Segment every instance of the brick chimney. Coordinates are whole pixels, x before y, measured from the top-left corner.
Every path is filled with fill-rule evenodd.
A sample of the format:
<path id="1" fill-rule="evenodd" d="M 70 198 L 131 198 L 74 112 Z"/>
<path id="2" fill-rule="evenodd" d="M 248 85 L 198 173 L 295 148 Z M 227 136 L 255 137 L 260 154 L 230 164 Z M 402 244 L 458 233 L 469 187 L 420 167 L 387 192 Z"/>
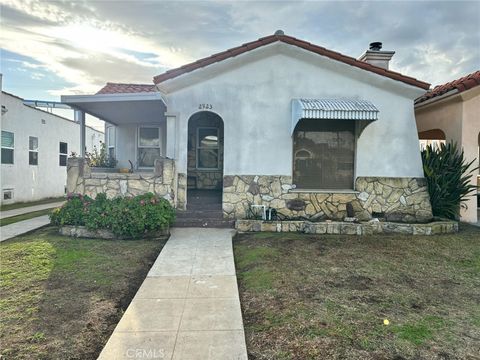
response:
<path id="1" fill-rule="evenodd" d="M 389 62 L 392 57 L 395 53 L 394 51 L 382 51 L 382 42 L 371 42 L 369 48 L 369 49 L 362 54 L 357 60 L 363 61 L 368 63 L 385 69 L 389 69 Z"/>

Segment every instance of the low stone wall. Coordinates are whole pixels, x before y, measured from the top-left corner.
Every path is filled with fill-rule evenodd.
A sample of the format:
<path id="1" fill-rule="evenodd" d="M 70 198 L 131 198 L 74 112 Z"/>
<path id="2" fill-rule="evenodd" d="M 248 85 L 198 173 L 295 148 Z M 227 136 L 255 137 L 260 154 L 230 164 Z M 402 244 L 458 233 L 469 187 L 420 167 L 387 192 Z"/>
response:
<path id="1" fill-rule="evenodd" d="M 177 179 L 175 171 L 174 161 L 170 159 L 160 159 L 155 161 L 155 170 L 151 172 L 125 173 L 114 173 L 110 172 L 106 173 L 92 172 L 91 169 L 82 158 L 69 158 L 67 169 L 67 191 L 70 193 L 80 193 L 95 198 L 98 193 L 106 193 L 108 198 L 113 198 L 119 196 L 134 196 L 150 192 L 154 193 L 170 201 L 170 202 L 175 207 L 175 197 L 177 185 Z"/>
<path id="2" fill-rule="evenodd" d="M 274 208 L 283 215 L 290 218 L 297 218 L 301 217 L 316 220 L 320 219 L 343 220 L 347 214 L 346 207 L 349 202 L 355 213 L 355 217 L 362 221 L 370 220 L 372 216 L 384 218 L 389 221 L 402 222 L 429 222 L 432 218 L 432 212 L 425 178 L 402 178 L 362 177 L 356 178 L 355 191 L 339 192 L 330 192 L 293 189 L 292 178 L 288 176 L 277 176 L 231 175 L 224 176 L 223 201 L 224 217 L 236 219 L 246 219 L 250 205 L 255 204 L 264 205 Z"/>
<path id="3" fill-rule="evenodd" d="M 412 223 L 414 224 L 374 221 L 363 223 L 331 222 L 288 221 L 273 221 L 249 220 L 237 220 L 235 226 L 238 231 L 245 232 L 295 232 L 311 234 L 330 234 L 353 235 L 393 234 L 420 235 L 435 235 L 453 233 L 458 232 L 458 223 L 454 221 L 438 221 L 424 224 Z"/>
<path id="4" fill-rule="evenodd" d="M 74 237 L 81 238 L 92 238 L 113 240 L 128 239 L 135 239 L 131 237 L 121 237 L 117 236 L 109 230 L 104 229 L 94 230 L 90 230 L 83 226 L 71 226 L 67 225 L 59 228 L 59 232 L 61 235 Z M 165 230 L 146 233 L 140 238 L 144 239 L 167 239 L 170 234 L 169 229 L 165 229 Z"/>

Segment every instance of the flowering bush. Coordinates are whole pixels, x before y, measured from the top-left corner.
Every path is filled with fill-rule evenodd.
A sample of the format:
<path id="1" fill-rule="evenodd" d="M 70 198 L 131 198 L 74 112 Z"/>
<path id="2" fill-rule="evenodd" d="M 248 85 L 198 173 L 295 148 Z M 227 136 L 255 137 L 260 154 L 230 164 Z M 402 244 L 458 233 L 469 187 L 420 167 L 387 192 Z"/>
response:
<path id="1" fill-rule="evenodd" d="M 100 193 L 95 199 L 77 194 L 69 194 L 67 201 L 62 207 L 55 210 L 51 213 L 50 218 L 51 224 L 61 226 L 65 225 L 86 226 L 89 230 L 108 229 L 118 236 L 127 237 L 139 237 L 146 233 L 165 229 L 172 224 L 175 219 L 175 214 L 174 210 L 167 200 L 150 193 L 133 197 L 120 197 L 112 199 L 107 199 L 106 194 Z"/>

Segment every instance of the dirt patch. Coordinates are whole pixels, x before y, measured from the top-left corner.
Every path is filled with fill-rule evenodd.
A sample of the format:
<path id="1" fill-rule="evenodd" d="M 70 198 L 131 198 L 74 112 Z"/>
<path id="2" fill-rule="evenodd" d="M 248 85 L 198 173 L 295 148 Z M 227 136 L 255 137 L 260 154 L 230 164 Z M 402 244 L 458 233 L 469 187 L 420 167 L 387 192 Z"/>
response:
<path id="1" fill-rule="evenodd" d="M 423 236 L 373 236 L 360 238 L 353 236 L 319 236 L 275 233 L 241 234 L 234 239 L 235 257 L 249 358 L 261 360 L 272 359 L 363 359 L 388 360 L 439 359 L 477 359 L 480 352 L 480 318 L 479 293 L 476 289 L 480 288 L 480 232 L 478 228 L 462 225 L 459 233 L 433 237 Z"/>
<path id="2" fill-rule="evenodd" d="M 74 239 L 57 235 L 56 230 L 52 228 L 46 228 L 1 244 L 0 249 L 2 254 L 0 326 L 1 359 L 96 359 L 166 241 L 118 241 L 83 239 Z"/>

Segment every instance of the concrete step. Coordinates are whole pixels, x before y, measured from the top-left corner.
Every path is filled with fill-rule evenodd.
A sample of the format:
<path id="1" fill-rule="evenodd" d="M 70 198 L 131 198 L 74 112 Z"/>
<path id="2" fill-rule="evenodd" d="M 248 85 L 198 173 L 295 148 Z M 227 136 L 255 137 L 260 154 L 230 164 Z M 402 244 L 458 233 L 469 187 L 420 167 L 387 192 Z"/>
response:
<path id="1" fill-rule="evenodd" d="M 222 204 L 216 203 L 187 203 L 187 211 L 190 210 L 222 210 Z"/>
<path id="2" fill-rule="evenodd" d="M 235 220 L 213 219 L 185 219 L 177 218 L 173 226 L 176 227 L 192 227 L 215 228 L 234 228 L 235 224 Z"/>
<path id="3" fill-rule="evenodd" d="M 177 219 L 223 219 L 223 211 L 221 210 L 188 210 L 186 211 L 177 211 L 176 214 Z"/>

